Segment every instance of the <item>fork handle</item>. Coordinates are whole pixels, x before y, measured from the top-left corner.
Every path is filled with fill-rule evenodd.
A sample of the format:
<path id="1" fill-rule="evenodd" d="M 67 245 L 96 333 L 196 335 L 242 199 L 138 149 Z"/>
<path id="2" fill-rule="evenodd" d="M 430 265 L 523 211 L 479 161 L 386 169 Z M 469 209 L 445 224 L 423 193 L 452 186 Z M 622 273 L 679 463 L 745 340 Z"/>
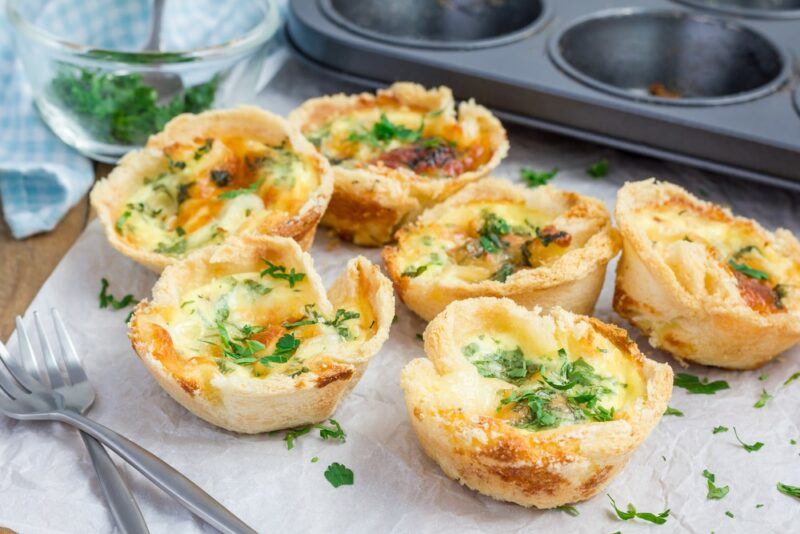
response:
<path id="1" fill-rule="evenodd" d="M 238 534 L 256 534 L 256 532 L 178 471 L 145 449 L 114 431 L 75 412 L 67 410 L 59 410 L 51 414 L 53 419 L 73 426 L 91 435 L 122 458 L 164 491 L 176 499 L 186 508 L 203 520 L 223 533 Z"/>
<path id="2" fill-rule="evenodd" d="M 122 534 L 148 534 L 149 531 L 141 512 L 135 500 L 117 467 L 113 462 L 108 453 L 96 439 L 87 434 L 80 432 L 82 438 L 91 459 L 104 496 L 110 510 L 115 523 Z"/>

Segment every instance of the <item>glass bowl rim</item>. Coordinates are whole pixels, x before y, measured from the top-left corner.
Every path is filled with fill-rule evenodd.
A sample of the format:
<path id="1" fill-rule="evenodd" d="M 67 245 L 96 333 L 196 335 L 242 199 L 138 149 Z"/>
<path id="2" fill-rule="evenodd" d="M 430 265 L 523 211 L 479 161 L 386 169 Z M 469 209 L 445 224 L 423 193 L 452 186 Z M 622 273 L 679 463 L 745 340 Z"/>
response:
<path id="1" fill-rule="evenodd" d="M 264 15 L 257 25 L 241 36 L 217 45 L 182 51 L 123 51 L 90 46 L 72 42 L 58 37 L 33 24 L 22 15 L 16 7 L 26 0 L 6 0 L 6 14 L 15 30 L 47 47 L 70 56 L 91 60 L 135 64 L 175 64 L 210 59 L 220 59 L 242 55 L 261 45 L 276 33 L 280 25 L 280 17 L 277 5 L 273 0 L 254 0 L 256 4 L 262 6 Z"/>

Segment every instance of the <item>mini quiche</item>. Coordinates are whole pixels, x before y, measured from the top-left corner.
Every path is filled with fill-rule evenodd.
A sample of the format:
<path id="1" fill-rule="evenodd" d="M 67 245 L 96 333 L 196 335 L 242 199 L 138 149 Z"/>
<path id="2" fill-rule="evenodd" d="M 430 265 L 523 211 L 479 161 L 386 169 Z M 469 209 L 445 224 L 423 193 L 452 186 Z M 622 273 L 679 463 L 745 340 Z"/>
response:
<path id="1" fill-rule="evenodd" d="M 617 271 L 614 309 L 648 335 L 651 344 L 669 352 L 680 360 L 733 369 L 750 369 L 762 365 L 800 340 L 800 242 L 787 230 L 768 231 L 752 220 L 735 216 L 728 210 L 697 198 L 675 185 L 650 179 L 625 185 L 618 193 L 615 215 L 623 237 L 623 252 Z"/>
<path id="2" fill-rule="evenodd" d="M 219 246 L 205 248 L 166 268 L 154 287 L 152 301 L 139 303 L 130 323 L 129 336 L 135 350 L 153 376 L 174 399 L 202 419 L 226 429 L 244 433 L 255 433 L 319 422 L 330 416 L 343 396 L 354 387 L 366 369 L 370 357 L 377 353 L 387 338 L 394 315 L 394 299 L 390 282 L 381 274 L 379 268 L 360 256 L 349 261 L 344 272 L 326 294 L 309 256 L 290 238 L 247 235 L 231 237 Z"/>
<path id="3" fill-rule="evenodd" d="M 111 244 L 119 251 L 157 272 L 193 251 L 222 241 L 228 236 L 248 233 L 277 235 L 295 238 L 305 248 L 310 246 L 318 223 L 332 194 L 333 178 L 328 163 L 301 134 L 282 118 L 254 107 L 180 115 L 168 123 L 162 132 L 151 137 L 144 148 L 127 154 L 108 177 L 94 187 L 90 198 Z"/>
<path id="4" fill-rule="evenodd" d="M 487 178 L 467 186 L 450 198 L 424 212 L 415 222 L 405 226 L 396 233 L 397 245 L 384 247 L 383 256 L 387 269 L 402 300 L 416 313 L 429 321 L 453 301 L 478 296 L 508 297 L 527 308 L 560 306 L 572 312 L 587 314 L 592 311 L 603 284 L 607 264 L 619 251 L 619 235 L 611 226 L 609 213 L 599 200 L 546 186 L 530 189 L 499 179 Z"/>
<path id="5" fill-rule="evenodd" d="M 451 90 L 443 87 L 427 91 L 420 85 L 402 82 L 373 94 L 327 96 L 309 100 L 290 114 L 289 118 L 330 162 L 334 170 L 334 192 L 323 222 L 356 244 L 374 246 L 386 244 L 401 223 L 415 216 L 424 208 L 442 200 L 469 183 L 485 175 L 499 164 L 508 151 L 508 141 L 501 123 L 485 108 L 470 101 L 459 104 L 457 115 Z"/>
<path id="6" fill-rule="evenodd" d="M 540 508 L 550 508 L 590 498 L 602 490 L 627 462 L 634 450 L 642 443 L 661 418 L 672 392 L 672 368 L 646 359 L 622 329 L 557 308 L 544 315 L 540 309 L 528 310 L 507 299 L 484 297 L 454 302 L 430 323 L 425 333 L 425 358 L 413 359 L 402 372 L 402 383 L 410 419 L 424 451 L 452 478 L 492 498 Z"/>

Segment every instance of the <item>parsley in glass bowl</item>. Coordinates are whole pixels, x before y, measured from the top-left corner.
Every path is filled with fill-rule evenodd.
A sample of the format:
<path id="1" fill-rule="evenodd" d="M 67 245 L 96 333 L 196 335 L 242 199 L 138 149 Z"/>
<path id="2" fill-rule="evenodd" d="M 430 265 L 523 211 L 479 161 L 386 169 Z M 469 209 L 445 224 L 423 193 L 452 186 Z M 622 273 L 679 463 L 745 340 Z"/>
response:
<path id="1" fill-rule="evenodd" d="M 15 49 L 31 88 L 34 101 L 44 120 L 62 140 L 88 156 L 101 161 L 114 162 L 125 153 L 144 144 L 150 135 L 160 130 L 174 116 L 187 112 L 196 113 L 212 108 L 236 103 L 221 101 L 234 81 L 230 75 L 258 51 L 268 48 L 281 24 L 276 2 L 269 0 L 166 0 L 162 19 L 161 44 L 158 51 L 143 51 L 150 32 L 153 4 L 146 0 L 7 0 L 7 16 L 14 30 Z"/>

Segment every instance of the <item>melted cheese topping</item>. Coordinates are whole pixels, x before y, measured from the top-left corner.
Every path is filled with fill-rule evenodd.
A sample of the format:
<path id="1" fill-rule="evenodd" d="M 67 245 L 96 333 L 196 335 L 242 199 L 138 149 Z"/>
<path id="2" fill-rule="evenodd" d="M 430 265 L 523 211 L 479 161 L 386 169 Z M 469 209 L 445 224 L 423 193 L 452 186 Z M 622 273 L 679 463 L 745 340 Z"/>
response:
<path id="1" fill-rule="evenodd" d="M 475 169 L 488 162 L 492 154 L 492 148 L 482 139 L 469 137 L 458 122 L 445 118 L 441 112 L 427 112 L 396 105 L 353 110 L 309 131 L 304 132 L 307 137 L 332 164 L 348 168 L 362 168 L 369 164 L 380 164 L 394 168 L 399 167 L 409 168 L 419 175 L 435 178 L 451 177 Z"/>
<path id="2" fill-rule="evenodd" d="M 624 417 L 625 411 L 646 398 L 646 386 L 640 364 L 607 339 L 583 324 L 578 325 L 578 332 L 556 331 L 554 336 L 541 332 L 519 332 L 519 325 L 498 324 L 490 330 L 463 335 L 462 357 L 469 364 L 455 367 L 453 372 L 440 376 L 428 386 L 439 400 L 439 404 L 447 410 L 449 405 L 465 412 L 504 420 L 516 427 L 531 431 L 545 430 L 567 425 L 609 421 Z M 542 409 L 538 413 L 533 410 L 537 405 Z"/>
<path id="3" fill-rule="evenodd" d="M 142 185 L 128 198 L 125 206 L 117 216 L 116 231 L 128 242 L 138 248 L 178 257 L 200 247 L 221 242 L 227 235 L 240 233 L 267 224 L 276 224 L 297 214 L 320 182 L 312 161 L 294 152 L 287 142 L 280 146 L 269 146 L 259 142 L 238 137 L 198 140 L 195 145 L 173 145 L 164 150 L 164 166 L 162 172 L 145 178 Z"/>
<path id="4" fill-rule="evenodd" d="M 564 247 L 566 239 L 556 240 L 546 237 L 553 234 L 551 224 L 556 215 L 531 209 L 522 201 L 476 201 L 453 207 L 435 221 L 416 225 L 402 235 L 398 243 L 398 266 L 404 276 L 473 283 L 489 279 L 500 279 L 505 268 L 505 277 L 522 268 L 534 268 L 551 263 L 571 249 L 582 245 L 571 239 Z M 481 235 L 489 233 L 485 228 L 487 219 L 492 217 L 495 222 L 499 219 L 508 226 L 508 233 L 500 232 L 499 239 L 502 245 L 493 247 L 481 239 Z M 551 231 L 542 233 L 545 228 Z"/>
<path id="5" fill-rule="evenodd" d="M 769 238 L 747 221 L 732 219 L 719 208 L 701 208 L 687 201 L 675 199 L 665 204 L 641 210 L 636 213 L 637 226 L 645 232 L 657 252 L 665 258 L 680 255 L 671 253 L 687 243 L 696 244 L 693 253 L 706 254 L 711 260 L 715 261 L 735 279 L 743 299 L 753 308 L 764 313 L 785 311 L 797 298 L 797 288 L 800 284 L 800 263 L 780 253 Z M 681 270 L 681 265 L 667 261 L 674 270 Z"/>
<path id="6" fill-rule="evenodd" d="M 371 335 L 375 322 L 370 306 L 364 302 L 343 302 L 344 307 L 328 314 L 324 308 L 330 304 L 319 302 L 311 285 L 305 277 L 292 285 L 285 278 L 275 278 L 263 272 L 254 271 L 232 274 L 213 279 L 181 296 L 181 306 L 156 308 L 147 320 L 164 330 L 173 349 L 171 365 L 175 368 L 204 368 L 203 381 L 207 382 L 215 373 L 232 374 L 261 378 L 279 374 L 293 377 L 325 369 L 335 355 L 363 341 Z"/>

